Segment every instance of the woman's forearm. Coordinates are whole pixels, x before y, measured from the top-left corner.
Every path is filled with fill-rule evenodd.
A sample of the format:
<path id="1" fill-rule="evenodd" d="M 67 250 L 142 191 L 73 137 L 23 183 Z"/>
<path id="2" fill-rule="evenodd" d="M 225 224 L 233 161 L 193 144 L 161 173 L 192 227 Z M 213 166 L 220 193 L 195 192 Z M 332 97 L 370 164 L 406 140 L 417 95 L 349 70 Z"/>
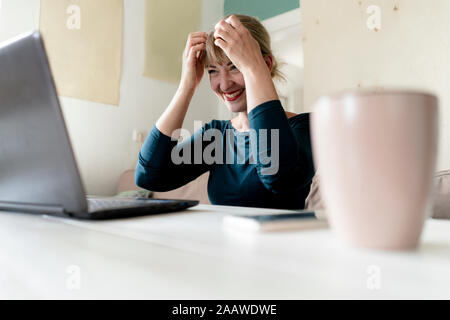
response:
<path id="1" fill-rule="evenodd" d="M 275 100 L 279 99 L 275 86 L 271 77 L 270 71 L 265 63 L 263 65 L 243 71 L 243 74 L 245 82 L 247 99 L 247 113 L 249 113 L 256 107 L 268 101 Z"/>
<path id="2" fill-rule="evenodd" d="M 187 88 L 180 85 L 170 104 L 161 116 L 157 122 L 156 126 L 160 132 L 167 136 L 172 136 L 175 130 L 182 128 L 183 123 L 190 103 L 194 94 L 195 89 Z"/>
<path id="3" fill-rule="evenodd" d="M 257 172 L 260 179 L 263 184 L 269 190 L 276 193 L 282 188 L 284 183 L 280 183 L 285 178 L 293 174 L 297 167 L 302 165 L 300 162 L 300 156 L 301 152 L 292 128 L 287 118 L 283 108 L 279 100 L 271 100 L 260 105 L 249 114 L 249 124 L 250 128 L 256 131 L 257 145 L 258 149 L 257 156 Z"/>

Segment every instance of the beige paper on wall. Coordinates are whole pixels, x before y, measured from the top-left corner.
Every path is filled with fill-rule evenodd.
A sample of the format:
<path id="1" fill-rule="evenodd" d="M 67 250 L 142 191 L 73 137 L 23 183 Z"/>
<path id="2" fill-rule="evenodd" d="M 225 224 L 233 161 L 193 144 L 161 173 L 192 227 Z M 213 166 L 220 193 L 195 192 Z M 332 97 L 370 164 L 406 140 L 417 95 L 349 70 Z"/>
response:
<path id="1" fill-rule="evenodd" d="M 173 83 L 178 83 L 180 79 L 181 73 L 182 54 L 186 44 L 188 33 L 193 32 L 200 31 L 201 17 L 201 0 L 147 0 L 146 7 L 146 49 L 144 70 L 143 75 L 149 77 Z"/>
<path id="2" fill-rule="evenodd" d="M 108 104 L 115 105 L 119 104 L 120 81 L 122 57 L 123 9 L 123 0 L 41 0 L 40 25 L 40 30 L 43 35 L 49 58 L 59 95 Z"/>

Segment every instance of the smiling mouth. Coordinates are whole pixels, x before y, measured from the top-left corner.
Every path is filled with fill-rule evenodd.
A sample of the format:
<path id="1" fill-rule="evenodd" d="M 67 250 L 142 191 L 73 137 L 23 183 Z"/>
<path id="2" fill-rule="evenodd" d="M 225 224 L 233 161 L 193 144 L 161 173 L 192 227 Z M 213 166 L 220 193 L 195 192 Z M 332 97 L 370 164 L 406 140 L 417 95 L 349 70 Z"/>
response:
<path id="1" fill-rule="evenodd" d="M 234 101 L 238 99 L 242 95 L 245 90 L 246 89 L 242 89 L 229 93 L 223 93 L 223 96 L 226 101 Z"/>

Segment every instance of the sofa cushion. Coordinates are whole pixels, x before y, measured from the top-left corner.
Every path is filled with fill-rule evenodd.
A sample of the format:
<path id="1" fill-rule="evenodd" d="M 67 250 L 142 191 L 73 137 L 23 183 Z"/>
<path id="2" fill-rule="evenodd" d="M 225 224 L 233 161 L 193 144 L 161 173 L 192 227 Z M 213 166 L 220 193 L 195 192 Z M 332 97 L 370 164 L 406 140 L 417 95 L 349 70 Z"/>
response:
<path id="1" fill-rule="evenodd" d="M 208 197 L 207 188 L 208 181 L 209 175 L 209 171 L 196 179 L 185 185 L 177 189 L 171 191 L 165 192 L 153 192 L 153 197 L 160 199 L 185 199 L 198 200 L 202 204 L 211 204 Z"/>
<path id="2" fill-rule="evenodd" d="M 322 199 L 322 198 L 319 187 L 320 187 L 319 175 L 317 171 L 313 178 L 309 193 L 305 201 L 305 209 L 308 210 L 325 210 L 325 205 Z"/>
<path id="3" fill-rule="evenodd" d="M 187 184 L 186 185 L 174 190 L 166 192 L 152 192 L 153 198 L 160 199 L 169 199 L 192 200 L 198 200 L 202 204 L 211 204 L 208 197 L 207 190 L 207 186 L 209 175 L 209 171 L 201 176 Z M 136 186 L 134 176 L 135 170 L 127 170 L 120 176 L 117 191 L 118 195 L 123 192 L 127 192 L 133 190 L 144 190 Z"/>
<path id="4" fill-rule="evenodd" d="M 435 184 L 433 204 L 432 217 L 438 219 L 450 219 L 450 170 L 442 171 L 438 172 L 435 176 Z"/>

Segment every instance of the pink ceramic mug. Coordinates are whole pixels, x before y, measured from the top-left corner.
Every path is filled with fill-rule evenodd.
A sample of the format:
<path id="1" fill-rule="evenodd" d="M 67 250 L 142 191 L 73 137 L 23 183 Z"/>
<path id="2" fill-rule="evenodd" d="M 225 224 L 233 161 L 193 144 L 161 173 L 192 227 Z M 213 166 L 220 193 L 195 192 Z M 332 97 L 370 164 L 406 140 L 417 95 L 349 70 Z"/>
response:
<path id="1" fill-rule="evenodd" d="M 337 236 L 352 246 L 382 249 L 411 249 L 418 245 L 429 206 L 433 175 L 435 170 L 438 138 L 438 99 L 432 95 L 418 92 L 398 91 L 371 92 L 367 91 L 351 91 L 320 98 L 315 104 L 312 116 L 312 134 L 313 150 L 317 169 L 321 179 L 321 192 L 323 196 L 330 225 Z"/>

